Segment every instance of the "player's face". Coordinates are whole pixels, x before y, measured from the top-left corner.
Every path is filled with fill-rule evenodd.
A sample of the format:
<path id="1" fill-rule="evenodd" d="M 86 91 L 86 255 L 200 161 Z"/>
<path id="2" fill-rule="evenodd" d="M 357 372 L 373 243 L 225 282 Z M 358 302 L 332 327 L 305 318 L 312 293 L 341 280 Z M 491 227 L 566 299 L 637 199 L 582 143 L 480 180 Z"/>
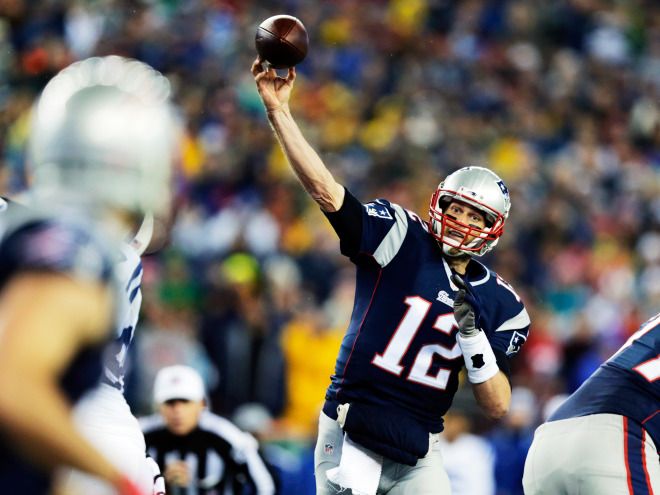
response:
<path id="1" fill-rule="evenodd" d="M 462 224 L 477 228 L 482 230 L 486 225 L 484 215 L 478 210 L 460 201 L 452 201 L 446 209 L 445 215 L 450 219 Z M 454 239 L 457 245 L 461 244 L 465 245 L 469 245 L 477 236 L 467 235 L 453 225 L 451 221 L 446 221 L 444 229 L 444 236 Z M 450 248 L 450 252 L 455 251 L 457 255 L 460 251 L 455 248 Z"/>
<path id="2" fill-rule="evenodd" d="M 174 399 L 165 402 L 158 407 L 169 431 L 176 435 L 185 435 L 192 431 L 196 426 L 199 420 L 201 414 L 204 408 L 204 401 L 194 401 L 178 399 Z"/>

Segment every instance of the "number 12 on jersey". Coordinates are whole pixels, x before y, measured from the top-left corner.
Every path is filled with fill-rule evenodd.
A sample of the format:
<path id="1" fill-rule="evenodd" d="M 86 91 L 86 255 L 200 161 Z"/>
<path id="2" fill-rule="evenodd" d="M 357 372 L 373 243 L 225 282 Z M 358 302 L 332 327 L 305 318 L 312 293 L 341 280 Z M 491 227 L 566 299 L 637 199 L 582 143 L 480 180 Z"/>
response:
<path id="1" fill-rule="evenodd" d="M 372 364 L 384 370 L 400 377 L 405 367 L 401 363 L 404 356 L 408 351 L 413 340 L 425 320 L 432 305 L 429 301 L 418 296 L 409 296 L 404 301 L 408 308 L 383 353 L 377 353 L 372 360 Z M 451 369 L 440 367 L 435 374 L 429 372 L 436 354 L 447 360 L 453 360 L 463 357 L 459 346 L 456 342 L 451 348 L 438 344 L 428 344 L 421 347 L 416 356 L 406 379 L 410 381 L 441 390 L 445 390 L 451 374 Z M 437 316 L 432 328 L 450 336 L 456 327 L 453 313 L 447 313 Z"/>

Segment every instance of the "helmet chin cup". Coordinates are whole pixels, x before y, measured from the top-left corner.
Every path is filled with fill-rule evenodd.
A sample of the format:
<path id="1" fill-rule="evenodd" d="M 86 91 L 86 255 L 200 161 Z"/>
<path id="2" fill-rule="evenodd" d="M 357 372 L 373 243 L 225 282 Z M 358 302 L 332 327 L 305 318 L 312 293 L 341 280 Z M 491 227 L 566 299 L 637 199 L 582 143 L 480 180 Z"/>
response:
<path id="1" fill-rule="evenodd" d="M 470 255 L 474 253 L 467 253 L 461 250 L 459 250 L 447 244 L 442 244 L 441 242 L 441 247 L 443 252 L 445 255 L 453 258 L 457 258 L 463 256 L 467 254 Z"/>

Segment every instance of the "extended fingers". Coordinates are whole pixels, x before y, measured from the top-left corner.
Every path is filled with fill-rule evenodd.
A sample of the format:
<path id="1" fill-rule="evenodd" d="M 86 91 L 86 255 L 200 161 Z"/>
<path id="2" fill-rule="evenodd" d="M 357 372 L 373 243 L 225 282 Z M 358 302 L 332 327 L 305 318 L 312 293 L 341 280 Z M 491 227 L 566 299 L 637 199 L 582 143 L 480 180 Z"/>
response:
<path id="1" fill-rule="evenodd" d="M 262 64 L 263 61 L 262 61 L 261 57 L 257 57 L 254 61 L 251 67 L 251 71 L 254 76 L 256 77 L 256 76 L 264 71 Z"/>
<path id="2" fill-rule="evenodd" d="M 290 67 L 287 74 L 286 81 L 289 85 L 290 84 L 296 79 L 296 72 L 295 67 Z"/>
<path id="3" fill-rule="evenodd" d="M 454 298 L 454 305 L 455 307 L 460 305 L 464 303 L 466 296 L 466 291 L 463 289 L 459 289 L 455 297 Z"/>

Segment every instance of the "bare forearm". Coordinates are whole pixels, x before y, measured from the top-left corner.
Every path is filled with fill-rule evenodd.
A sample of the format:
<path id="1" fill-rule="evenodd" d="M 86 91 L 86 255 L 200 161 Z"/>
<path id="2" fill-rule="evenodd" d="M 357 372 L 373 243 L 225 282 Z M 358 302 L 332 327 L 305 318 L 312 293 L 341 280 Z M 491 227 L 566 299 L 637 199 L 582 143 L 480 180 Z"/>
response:
<path id="1" fill-rule="evenodd" d="M 35 462 L 49 468 L 61 465 L 67 465 L 82 470 L 116 484 L 119 480 L 119 474 L 112 465 L 93 448 L 79 433 L 72 422 L 68 405 L 58 392 L 55 385 L 27 378 L 19 383 L 1 380 L 0 387 L 0 419 L 1 426 L 8 432 L 17 446 Z"/>
<path id="2" fill-rule="evenodd" d="M 292 116 L 287 104 L 276 110 L 268 112 L 268 117 L 282 149 L 293 170 L 305 189 L 324 211 L 331 212 L 336 211 L 341 207 L 344 197 L 344 188 L 338 184 L 317 153 L 306 140 Z"/>
<path id="3" fill-rule="evenodd" d="M 476 384 L 472 384 L 473 393 L 477 402 L 485 413 L 491 417 L 497 419 L 501 418 L 508 412 L 511 395 L 511 390 L 509 382 L 505 374 L 499 371 L 496 375 L 484 382 Z"/>

